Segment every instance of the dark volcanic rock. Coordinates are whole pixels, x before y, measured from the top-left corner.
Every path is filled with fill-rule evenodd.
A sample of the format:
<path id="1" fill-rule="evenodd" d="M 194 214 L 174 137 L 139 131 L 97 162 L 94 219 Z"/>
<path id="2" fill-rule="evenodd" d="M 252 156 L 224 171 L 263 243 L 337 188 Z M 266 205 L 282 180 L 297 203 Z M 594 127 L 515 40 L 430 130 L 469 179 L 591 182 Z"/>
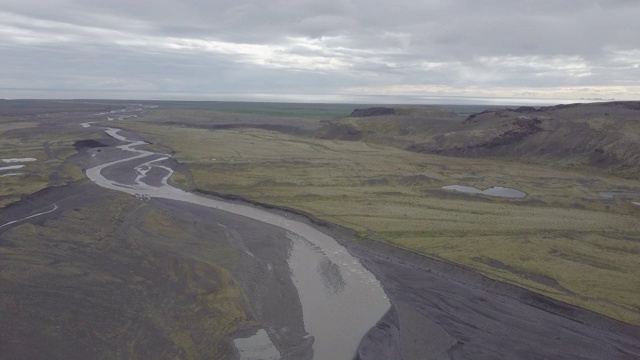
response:
<path id="1" fill-rule="evenodd" d="M 497 133 L 492 136 L 474 144 L 459 146 L 455 146 L 446 150 L 447 154 L 460 155 L 467 155 L 469 151 L 473 151 L 474 153 L 486 151 L 495 148 L 518 143 L 528 137 L 544 130 L 540 125 L 542 121 L 536 118 L 532 119 L 528 118 L 519 118 L 512 121 L 509 127 L 505 130 Z M 423 144 L 412 144 L 405 149 L 409 151 L 422 152 L 441 153 L 446 151 L 443 149 L 430 147 Z"/>
<path id="2" fill-rule="evenodd" d="M 504 111 L 509 110 L 506 108 L 494 108 L 492 109 L 484 110 L 484 111 L 477 113 L 469 115 L 464 121 L 465 123 L 468 122 L 477 122 L 479 117 L 482 117 L 483 115 L 492 114 L 496 117 L 500 117 L 502 116 Z"/>
<path id="3" fill-rule="evenodd" d="M 519 113 L 526 113 L 535 112 L 537 109 L 535 107 L 527 106 L 522 106 L 520 107 L 515 109 L 512 111 Z"/>
<path id="4" fill-rule="evenodd" d="M 74 148 L 78 151 L 85 149 L 103 147 L 108 147 L 109 145 L 99 141 L 95 140 L 80 140 L 78 141 L 77 141 L 73 144 Z"/>
<path id="5" fill-rule="evenodd" d="M 369 117 L 376 116 L 391 115 L 395 114 L 395 109 L 387 107 L 370 107 L 372 108 L 367 108 L 355 109 L 350 115 L 350 117 Z"/>
<path id="6" fill-rule="evenodd" d="M 486 156 L 535 159 L 537 161 L 547 158 L 562 159 L 567 166 L 574 164 L 586 165 L 617 172 L 631 178 L 638 178 L 640 174 L 640 146 L 637 141 L 640 121 L 638 114 L 640 102 L 635 101 L 581 104 L 566 104 L 537 108 L 524 106 L 513 109 L 491 109 L 468 116 L 464 121 L 440 129 L 434 128 L 422 138 L 415 136 L 404 144 L 403 148 L 410 151 L 462 157 L 481 157 Z"/>
<path id="7" fill-rule="evenodd" d="M 318 133 L 317 137 L 323 139 L 353 140 L 361 140 L 363 136 L 362 131 L 350 124 L 346 124 L 334 123 L 336 124 L 331 124 L 325 127 Z"/>

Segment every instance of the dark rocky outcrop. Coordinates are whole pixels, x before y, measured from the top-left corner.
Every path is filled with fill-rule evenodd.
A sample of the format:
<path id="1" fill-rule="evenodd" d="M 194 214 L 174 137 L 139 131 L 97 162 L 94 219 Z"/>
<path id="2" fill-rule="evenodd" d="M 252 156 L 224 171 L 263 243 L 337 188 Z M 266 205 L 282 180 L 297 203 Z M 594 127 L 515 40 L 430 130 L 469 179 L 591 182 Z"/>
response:
<path id="1" fill-rule="evenodd" d="M 350 117 L 367 117 L 378 116 L 391 115 L 395 114 L 395 109 L 387 107 L 372 107 L 370 108 L 359 108 L 354 110 L 350 115 Z"/>
<path id="2" fill-rule="evenodd" d="M 637 141 L 640 129 L 639 102 L 611 102 L 607 103 L 575 104 L 550 106 L 537 108 L 531 107 L 492 109 L 474 114 L 442 132 L 434 132 L 424 135 L 424 141 L 415 141 L 404 147 L 409 151 L 466 157 L 492 156 L 547 161 L 551 159 L 555 161 L 561 160 L 565 164 L 594 166 L 612 171 L 621 171 L 628 177 L 640 177 L 640 145 Z"/>
<path id="3" fill-rule="evenodd" d="M 521 118 L 513 121 L 512 124 L 514 127 L 494 137 L 488 141 L 482 144 L 479 144 L 478 147 L 492 148 L 494 147 L 508 145 L 522 140 L 528 136 L 544 130 L 540 127 L 541 121 L 538 119 L 525 119 Z"/>
<path id="4" fill-rule="evenodd" d="M 545 130 L 541 126 L 542 120 L 535 118 L 517 118 L 503 128 L 491 133 L 491 136 L 475 139 L 475 142 L 462 142 L 466 145 L 455 145 L 445 150 L 437 146 L 427 146 L 424 144 L 414 144 L 405 148 L 410 151 L 440 153 L 444 152 L 450 155 L 466 155 L 472 150 L 474 154 L 500 147 L 518 143 L 522 141 L 529 136 Z"/>
<path id="5" fill-rule="evenodd" d="M 350 124 L 342 123 L 333 123 L 321 129 L 316 136 L 322 139 L 352 140 L 360 140 L 363 138 L 363 134 L 361 130 Z"/>
<path id="6" fill-rule="evenodd" d="M 74 148 L 78 151 L 85 149 L 95 148 L 106 147 L 111 146 L 100 141 L 99 141 L 91 139 L 88 140 L 82 140 L 76 141 L 73 145 Z"/>
<path id="7" fill-rule="evenodd" d="M 435 106 L 374 107 L 354 110 L 350 117 L 328 121 L 312 135 L 317 138 L 347 140 L 360 140 L 382 143 L 402 148 L 410 151 L 460 157 L 505 157 L 545 162 L 550 160 L 564 164 L 593 166 L 611 171 L 623 171 L 625 177 L 640 177 L 640 143 L 636 140 L 640 134 L 640 102 L 619 101 L 584 104 L 569 104 L 541 107 L 523 106 L 515 108 L 499 107 L 489 109 L 464 117 L 452 114 L 448 110 Z"/>

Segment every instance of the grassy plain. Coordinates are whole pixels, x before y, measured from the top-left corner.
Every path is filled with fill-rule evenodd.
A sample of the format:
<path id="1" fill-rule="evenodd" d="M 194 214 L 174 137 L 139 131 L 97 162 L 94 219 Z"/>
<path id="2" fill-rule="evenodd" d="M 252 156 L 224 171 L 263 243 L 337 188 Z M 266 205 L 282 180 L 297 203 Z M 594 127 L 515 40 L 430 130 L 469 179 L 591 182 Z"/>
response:
<path id="1" fill-rule="evenodd" d="M 317 217 L 356 229 L 361 238 L 374 238 L 426 255 L 474 268 L 490 277 L 522 286 L 563 301 L 584 307 L 630 323 L 640 324 L 640 291 L 638 257 L 640 253 L 640 209 L 625 199 L 602 199 L 597 191 L 635 189 L 638 183 L 591 170 L 572 170 L 494 159 L 464 159 L 414 153 L 389 146 L 356 141 L 323 140 L 255 129 L 206 130 L 142 122 L 129 123 L 125 126 L 134 129 L 157 146 L 165 146 L 175 151 L 174 157 L 189 168 L 176 182 L 183 186 L 243 196 L 258 201 L 303 210 Z M 527 192 L 525 199 L 508 199 L 466 194 L 440 189 L 451 184 L 474 186 L 481 189 L 493 186 L 505 186 Z"/>
<path id="2" fill-rule="evenodd" d="M 167 112 L 171 112 L 180 117 L 186 117 L 190 120 L 194 120 L 199 114 L 211 120 L 211 114 L 215 113 L 217 117 L 222 116 L 233 117 L 234 113 L 240 119 L 245 119 L 254 115 L 263 119 L 268 117 L 279 118 L 314 119 L 320 120 L 346 116 L 352 111 L 354 105 L 350 104 L 315 104 L 293 103 L 271 103 L 249 102 L 217 102 L 163 102 L 152 114 L 148 114 L 147 119 L 154 118 L 158 120 L 167 120 Z"/>

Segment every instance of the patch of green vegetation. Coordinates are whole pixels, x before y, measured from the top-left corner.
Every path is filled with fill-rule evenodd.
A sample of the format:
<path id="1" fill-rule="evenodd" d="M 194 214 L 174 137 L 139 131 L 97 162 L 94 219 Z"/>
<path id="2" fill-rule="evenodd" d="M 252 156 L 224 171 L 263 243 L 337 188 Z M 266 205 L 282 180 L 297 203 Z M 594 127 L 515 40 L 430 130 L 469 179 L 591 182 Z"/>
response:
<path id="1" fill-rule="evenodd" d="M 219 116 L 222 113 L 249 115 L 271 116 L 284 117 L 300 117 L 326 119 L 345 116 L 349 114 L 353 109 L 355 105 L 347 104 L 279 103 L 241 102 L 229 102 L 217 101 L 215 102 L 171 102 L 169 109 L 176 112 L 180 115 L 184 116 L 185 112 L 215 113 Z M 168 110 L 162 106 L 156 113 Z"/>
<path id="2" fill-rule="evenodd" d="M 4 133 L 11 130 L 19 129 L 32 128 L 37 126 L 37 123 L 33 122 L 23 121 L 19 121 L 12 117 L 4 116 L 0 116 L 0 134 Z"/>
<path id="3" fill-rule="evenodd" d="M 256 201 L 300 209 L 322 219 L 353 228 L 359 233 L 356 239 L 377 238 L 418 253 L 471 267 L 493 278 L 508 282 L 632 323 L 640 324 L 640 291 L 635 280 L 640 274 L 637 264 L 639 219 L 640 209 L 623 199 L 605 200 L 597 192 L 608 189 L 634 188 L 636 183 L 591 169 L 569 170 L 496 159 L 473 159 L 444 157 L 415 153 L 378 143 L 313 139 L 254 129 L 206 131 L 184 127 L 169 127 L 150 124 L 135 124 L 136 128 L 154 140 L 175 150 L 175 158 L 188 166 L 198 189 L 240 195 Z M 494 186 L 504 186 L 524 191 L 528 196 L 523 199 L 511 199 L 465 194 L 440 188 L 453 183 L 483 189 Z M 501 268 L 478 262 L 477 258 L 495 259 L 507 267 Z"/>
<path id="4" fill-rule="evenodd" d="M 189 177 L 181 172 L 174 172 L 174 173 L 170 178 L 168 182 L 170 185 L 183 189 L 188 189 L 190 185 L 190 181 Z"/>
<path id="5" fill-rule="evenodd" d="M 85 179 L 84 175 L 79 167 L 66 161 L 76 153 L 72 143 L 87 136 L 76 128 L 38 128 L 36 123 L 17 121 L 13 118 L 0 119 L 0 152 L 3 158 L 36 158 L 34 162 L 0 164 L 0 166 L 15 165 L 24 165 L 24 168 L 2 171 L 0 175 L 11 173 L 20 175 L 2 177 L 0 184 L 0 207 L 18 199 L 23 195 L 32 194 L 47 187 Z"/>

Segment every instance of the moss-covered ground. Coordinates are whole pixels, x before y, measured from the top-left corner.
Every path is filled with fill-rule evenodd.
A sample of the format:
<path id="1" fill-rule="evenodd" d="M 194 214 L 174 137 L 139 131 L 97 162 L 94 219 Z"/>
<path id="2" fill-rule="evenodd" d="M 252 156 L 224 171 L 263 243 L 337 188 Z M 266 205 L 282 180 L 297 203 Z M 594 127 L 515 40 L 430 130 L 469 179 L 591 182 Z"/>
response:
<path id="1" fill-rule="evenodd" d="M 552 162 L 542 165 L 499 159 L 465 159 L 413 153 L 389 146 L 358 141 L 323 140 L 255 129 L 206 130 L 137 122 L 128 125 L 150 141 L 174 149 L 176 160 L 188 166 L 188 174 L 175 183 L 204 190 L 239 195 L 258 201 L 302 210 L 320 218 L 356 229 L 360 238 L 375 238 L 425 255 L 468 266 L 496 279 L 516 284 L 563 301 L 581 306 L 627 322 L 640 324 L 640 268 L 638 260 L 640 252 L 640 208 L 624 198 L 605 199 L 598 195 L 599 191 L 636 188 L 637 183 L 591 169 L 570 170 L 554 167 Z M 465 194 L 440 188 L 451 183 L 483 188 L 502 186 L 518 189 L 528 194 L 523 200 Z"/>

